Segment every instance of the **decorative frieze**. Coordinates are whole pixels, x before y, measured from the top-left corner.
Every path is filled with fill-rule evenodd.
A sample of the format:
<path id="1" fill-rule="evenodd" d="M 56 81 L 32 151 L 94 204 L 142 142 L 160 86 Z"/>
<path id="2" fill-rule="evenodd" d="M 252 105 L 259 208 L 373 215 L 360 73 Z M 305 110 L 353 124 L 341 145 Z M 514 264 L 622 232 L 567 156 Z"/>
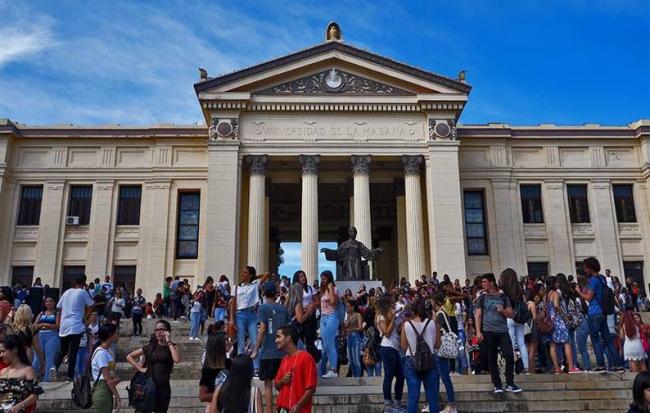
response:
<path id="1" fill-rule="evenodd" d="M 352 169 L 354 174 L 368 175 L 370 171 L 370 167 L 371 157 L 370 155 L 352 155 L 351 158 Z"/>

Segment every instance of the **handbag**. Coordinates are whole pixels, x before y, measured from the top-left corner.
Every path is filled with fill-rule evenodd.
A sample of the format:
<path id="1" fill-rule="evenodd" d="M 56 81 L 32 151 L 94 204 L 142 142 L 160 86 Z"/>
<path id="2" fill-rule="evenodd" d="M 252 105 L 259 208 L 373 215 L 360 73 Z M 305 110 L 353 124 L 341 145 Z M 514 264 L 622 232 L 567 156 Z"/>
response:
<path id="1" fill-rule="evenodd" d="M 442 358 L 449 359 L 455 359 L 458 355 L 459 349 L 460 347 L 458 337 L 455 333 L 452 332 L 448 321 L 448 316 L 444 311 L 440 310 L 437 314 L 442 314 L 446 324 L 448 330 L 443 330 L 441 336 L 441 344 L 438 350 L 438 356 Z"/>
<path id="2" fill-rule="evenodd" d="M 237 335 L 237 330 L 235 314 L 237 310 L 237 294 L 238 288 L 236 285 L 235 289 L 235 293 L 232 298 L 232 304 L 230 305 L 231 309 L 230 313 L 232 314 L 230 322 L 226 324 L 226 333 L 229 337 L 234 339 Z"/>

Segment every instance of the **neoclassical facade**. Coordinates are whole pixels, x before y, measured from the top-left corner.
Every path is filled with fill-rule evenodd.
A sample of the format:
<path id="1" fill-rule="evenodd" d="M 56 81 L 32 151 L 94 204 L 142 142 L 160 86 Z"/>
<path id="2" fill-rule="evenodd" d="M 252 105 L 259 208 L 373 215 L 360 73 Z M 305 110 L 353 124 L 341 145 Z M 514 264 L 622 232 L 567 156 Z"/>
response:
<path id="1" fill-rule="evenodd" d="M 308 49 L 212 79 L 204 70 L 194 86 L 207 126 L 31 126 L 0 119 L 0 284 L 30 281 L 37 276 L 53 287 L 66 287 L 78 272 L 85 272 L 91 278 L 112 274 L 117 281 L 143 288 L 148 298 L 160 291 L 164 276 L 179 275 L 197 283 L 209 275 L 236 275 L 240 267 L 249 263 L 262 271 L 278 271 L 281 242 L 301 242 L 302 266 L 310 278 L 318 275 L 319 241 L 345 241 L 349 224 L 357 227 L 360 242 L 387 250 L 371 268 L 372 276 L 388 282 L 402 276 L 414 279 L 435 270 L 461 279 L 511 266 L 521 274 L 545 272 L 576 273 L 576 262 L 593 254 L 616 275 L 626 275 L 646 285 L 650 278 L 645 261 L 650 258 L 650 195 L 646 184 L 650 162 L 650 120 L 641 120 L 625 126 L 511 126 L 506 124 L 464 125 L 458 122 L 471 90 L 462 73 L 458 79 L 444 77 L 353 47 L 331 31 L 327 41 Z"/>

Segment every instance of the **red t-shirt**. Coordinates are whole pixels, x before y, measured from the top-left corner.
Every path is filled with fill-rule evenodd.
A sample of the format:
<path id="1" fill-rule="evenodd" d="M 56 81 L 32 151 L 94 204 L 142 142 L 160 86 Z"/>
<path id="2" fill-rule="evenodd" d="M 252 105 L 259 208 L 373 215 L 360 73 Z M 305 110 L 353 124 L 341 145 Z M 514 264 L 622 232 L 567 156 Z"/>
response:
<path id="1" fill-rule="evenodd" d="M 315 389 L 317 385 L 317 374 L 315 361 L 311 355 L 305 351 L 299 351 L 293 356 L 285 356 L 282 361 L 275 378 L 275 382 L 281 380 L 287 373 L 292 372 L 292 376 L 290 384 L 283 386 L 280 390 L 277 399 L 277 407 L 281 408 L 290 409 L 297 404 L 304 394 L 306 390 L 311 388 Z M 311 413 L 312 402 L 311 398 L 302 408 L 299 413 Z"/>

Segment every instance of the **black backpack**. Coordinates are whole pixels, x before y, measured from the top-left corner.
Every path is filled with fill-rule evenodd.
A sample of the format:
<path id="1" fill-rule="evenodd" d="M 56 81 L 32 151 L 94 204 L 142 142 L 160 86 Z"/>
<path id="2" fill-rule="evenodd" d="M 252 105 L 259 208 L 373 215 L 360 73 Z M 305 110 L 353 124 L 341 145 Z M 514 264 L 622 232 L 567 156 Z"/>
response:
<path id="1" fill-rule="evenodd" d="M 411 321 L 408 321 L 416 335 L 416 341 L 415 352 L 412 356 L 412 361 L 416 372 L 421 373 L 426 373 L 434 368 L 434 360 L 433 353 L 429 346 L 426 342 L 422 335 L 425 331 L 430 321 L 428 318 L 420 334 Z"/>
<path id="2" fill-rule="evenodd" d="M 513 307 L 514 312 L 513 321 L 519 324 L 524 324 L 529 322 L 532 318 L 532 314 L 528 309 L 527 305 L 522 296 L 522 298 L 514 301 L 514 309 Z"/>
<path id="3" fill-rule="evenodd" d="M 74 379 L 73 383 L 73 387 L 71 391 L 71 399 L 76 406 L 82 409 L 87 409 L 91 407 L 92 403 L 92 393 L 99 380 L 100 373 L 92 385 L 91 382 L 91 372 L 92 360 L 99 348 L 95 349 L 84 373 L 80 376 Z"/>
<path id="4" fill-rule="evenodd" d="M 129 400 L 129 405 L 139 412 L 151 412 L 155 410 L 156 394 L 156 386 L 152 379 L 148 374 L 140 372 L 136 372 L 127 389 Z"/>
<path id="5" fill-rule="evenodd" d="M 601 282 L 603 286 L 602 291 L 603 296 L 602 299 L 601 306 L 605 315 L 611 315 L 615 313 L 616 302 L 613 291 L 608 287 L 606 281 L 602 275 L 598 275 L 598 277 Z"/>

